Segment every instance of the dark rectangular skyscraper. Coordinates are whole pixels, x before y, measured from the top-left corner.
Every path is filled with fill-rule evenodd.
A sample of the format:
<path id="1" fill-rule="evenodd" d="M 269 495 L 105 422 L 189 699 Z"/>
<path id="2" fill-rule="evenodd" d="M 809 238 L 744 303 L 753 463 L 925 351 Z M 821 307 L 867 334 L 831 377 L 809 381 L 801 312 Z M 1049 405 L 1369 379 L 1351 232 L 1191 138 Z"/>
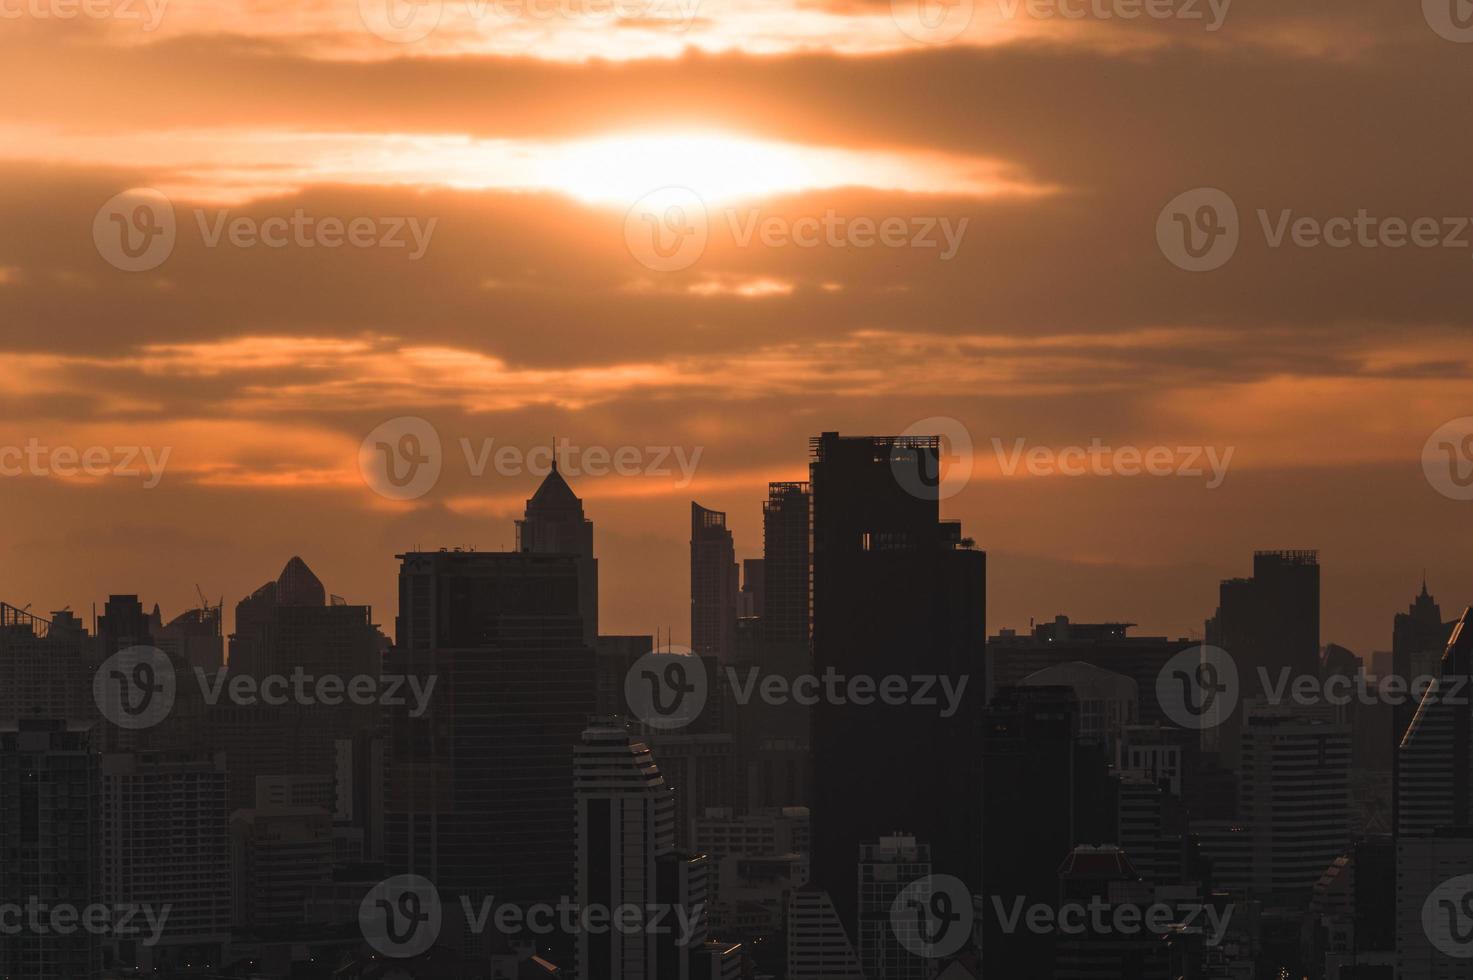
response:
<path id="1" fill-rule="evenodd" d="M 1234 658 L 1240 674 L 1253 696 L 1259 696 L 1257 668 L 1265 667 L 1273 678 L 1286 666 L 1293 676 L 1319 676 L 1320 569 L 1316 550 L 1255 551 L 1252 578 L 1222 581 L 1217 616 L 1209 625 L 1208 642 L 1226 649 Z"/>
<path id="2" fill-rule="evenodd" d="M 846 926 L 855 927 L 856 856 L 862 846 L 903 828 L 930 847 L 934 871 L 978 882 L 981 790 L 976 772 L 981 716 L 985 694 L 985 555 L 961 537 L 959 525 L 940 522 L 937 484 L 940 444 L 935 437 L 843 437 L 827 432 L 812 443 L 814 575 L 813 638 L 815 672 L 882 682 L 889 677 L 902 677 L 907 692 L 901 705 L 822 696 L 814 709 L 813 869 L 815 884 L 829 892 Z M 959 692 L 948 712 L 939 677 Z"/>
<path id="3" fill-rule="evenodd" d="M 726 524 L 726 514 L 691 503 L 691 647 L 697 654 L 717 656 L 724 663 L 734 655 L 740 582 L 732 535 Z"/>
<path id="4" fill-rule="evenodd" d="M 811 549 L 810 538 L 811 496 L 809 483 L 769 483 L 769 496 L 763 506 L 764 558 L 764 598 L 761 631 L 763 639 L 770 642 L 807 642 L 810 636 L 811 592 Z"/>
<path id="5" fill-rule="evenodd" d="M 63 721 L 24 719 L 0 732 L 0 901 L 24 910 L 31 901 L 44 910 L 65 906 L 81 911 L 93 903 L 100 890 L 99 847 L 98 760 L 88 729 Z M 67 931 L 22 929 L 0 936 L 0 976 L 30 980 L 65 980 L 93 976 L 101 966 L 99 938 L 95 930 L 76 928 Z"/>
<path id="6" fill-rule="evenodd" d="M 386 860 L 392 870 L 420 874 L 437 883 L 447 904 L 463 894 L 509 900 L 555 901 L 572 889 L 573 794 L 569 775 L 573 749 L 595 708 L 595 652 L 583 644 L 578 557 L 571 554 L 441 552 L 400 554 L 400 614 L 391 672 L 438 678 L 429 707 L 419 719 L 410 716 L 408 706 L 392 708 L 385 834 Z"/>

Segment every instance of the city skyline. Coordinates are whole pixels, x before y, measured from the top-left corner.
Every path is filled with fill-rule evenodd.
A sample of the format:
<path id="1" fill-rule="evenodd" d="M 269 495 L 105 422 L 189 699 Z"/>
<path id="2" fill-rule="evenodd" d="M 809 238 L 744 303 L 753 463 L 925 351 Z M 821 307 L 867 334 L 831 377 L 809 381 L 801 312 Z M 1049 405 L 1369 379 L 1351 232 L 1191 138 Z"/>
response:
<path id="1" fill-rule="evenodd" d="M 1304 545 L 1305 534 L 1289 531 L 1261 542 L 1225 541 L 1220 559 L 1157 567 L 1081 564 L 996 549 L 985 516 L 979 525 L 961 518 L 999 571 L 989 583 L 990 628 L 1023 631 L 1062 614 L 1077 622 L 1128 621 L 1137 625 L 1136 633 L 1200 639 L 1217 603 L 1219 582 L 1249 574 L 1251 551 Z M 167 618 L 199 606 L 197 584 L 214 600 L 224 595 L 226 631 L 234 629 L 234 604 L 288 558 L 299 554 L 347 599 L 373 607 L 375 620 L 388 631 L 395 613 L 393 554 L 425 547 L 516 551 L 518 519 L 550 468 L 536 453 L 547 441 L 531 445 L 523 473 L 485 478 L 523 489 L 507 490 L 505 514 L 452 519 L 462 537 L 432 538 L 416 526 L 437 527 L 449 516 L 422 499 L 401 504 L 382 500 L 360 480 L 360 488 L 383 507 L 406 507 L 388 523 L 401 542 L 353 554 L 364 541 L 361 537 L 314 550 L 285 540 L 280 554 L 262 545 L 255 534 L 232 543 L 261 562 L 261 570 L 241 571 L 226 577 L 243 583 L 237 593 L 222 586 L 218 572 L 241 567 L 241 562 L 215 559 L 175 575 L 153 570 L 116 579 L 93 566 L 68 578 L 96 579 L 94 598 L 99 610 L 109 594 L 138 594 L 149 607 L 159 602 Z M 699 482 L 659 501 L 659 531 L 633 536 L 604 514 L 630 514 L 629 497 L 597 498 L 599 487 L 653 478 L 611 475 L 567 480 L 598 528 L 597 559 L 605 571 L 600 603 L 604 633 L 669 633 L 678 642 L 689 644 L 689 505 L 696 500 L 724 502 L 739 561 L 762 555 L 762 503 L 768 483 L 751 495 L 739 490 L 700 491 Z M 1473 600 L 1473 573 L 1455 563 L 1440 567 L 1408 555 L 1403 563 L 1372 569 L 1348 569 L 1337 563 L 1341 549 L 1321 547 L 1323 583 L 1321 601 L 1323 638 L 1365 655 L 1393 649 L 1387 615 L 1411 602 L 1424 580 L 1446 608 L 1461 608 Z M 19 585 L 4 594 L 6 601 L 42 616 L 66 607 L 90 624 L 90 601 L 61 586 L 50 601 Z M 978 492 L 975 470 L 956 497 L 941 500 L 943 517 L 958 520 L 956 501 Z M 770 482 L 807 478 L 807 468 L 777 471 Z M 1362 582 L 1376 582 L 1374 603 L 1354 589 Z M 1142 476 L 1113 479 L 1149 483 L 1167 482 Z M 305 536 L 321 538 L 322 528 L 298 528 Z"/>

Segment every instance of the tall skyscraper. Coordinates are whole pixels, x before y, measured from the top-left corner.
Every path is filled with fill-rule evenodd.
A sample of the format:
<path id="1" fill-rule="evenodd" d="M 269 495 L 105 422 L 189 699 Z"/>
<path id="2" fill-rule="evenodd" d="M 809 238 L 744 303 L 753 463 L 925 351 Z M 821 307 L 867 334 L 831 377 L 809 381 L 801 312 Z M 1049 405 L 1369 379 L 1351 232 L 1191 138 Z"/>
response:
<path id="1" fill-rule="evenodd" d="M 706 509 L 693 501 L 691 505 L 691 647 L 698 654 L 715 656 L 723 663 L 734 655 L 740 583 L 732 535 L 726 524 L 726 513 Z"/>
<path id="2" fill-rule="evenodd" d="M 550 471 L 531 498 L 527 500 L 523 519 L 517 522 L 518 551 L 539 554 L 569 554 L 577 556 L 579 575 L 579 611 L 583 621 L 584 642 L 591 648 L 596 646 L 598 634 L 598 564 L 594 554 L 594 525 L 584 515 L 583 503 L 560 474 L 555 459 Z"/>
<path id="3" fill-rule="evenodd" d="M 1473 828 L 1473 776 L 1470 772 L 1470 761 L 1473 757 L 1473 709 L 1470 705 L 1470 685 L 1473 681 L 1473 609 L 1469 609 L 1455 625 L 1439 666 L 1438 674 L 1424 694 L 1398 750 L 1396 833 L 1398 840 L 1431 836 L 1440 828 Z"/>
<path id="4" fill-rule="evenodd" d="M 573 788 L 576 816 L 574 846 L 577 903 L 579 908 L 619 909 L 629 904 L 644 910 L 666 903 L 690 909 L 705 901 L 705 864 L 680 856 L 675 848 L 675 816 L 673 796 L 647 746 L 633 737 L 619 719 L 598 719 L 583 732 L 573 755 Z M 577 935 L 576 980 L 604 980 L 615 976 L 629 980 L 689 980 L 691 959 L 652 929 L 592 931 L 584 928 Z M 704 935 L 690 949 L 699 950 Z"/>
<path id="5" fill-rule="evenodd" d="M 1219 607 L 1207 630 L 1207 642 L 1226 649 L 1234 658 L 1244 683 L 1258 684 L 1257 668 L 1265 668 L 1273 678 L 1286 666 L 1293 676 L 1318 676 L 1320 645 L 1320 572 L 1317 551 L 1307 550 L 1255 551 L 1252 577 L 1224 580 L 1220 585 Z"/>
<path id="6" fill-rule="evenodd" d="M 787 980 L 866 980 L 857 955 L 830 897 L 826 891 L 810 887 L 795 890 L 789 894 L 786 915 L 786 937 L 787 943 L 786 972 Z"/>
<path id="7" fill-rule="evenodd" d="M 1424 579 L 1421 590 L 1408 607 L 1408 611 L 1394 616 L 1392 640 L 1392 673 L 1408 685 L 1418 677 L 1435 676 L 1454 623 L 1443 621 L 1440 607 L 1428 590 Z M 1392 706 L 1392 743 L 1393 753 L 1405 734 L 1416 708 L 1415 700 L 1408 698 Z"/>
<path id="8" fill-rule="evenodd" d="M 806 483 L 770 483 L 768 497 L 763 506 L 763 585 L 764 595 L 761 631 L 764 641 L 780 643 L 808 643 L 811 631 L 811 547 L 810 538 L 811 498 L 810 485 Z"/>
<path id="9" fill-rule="evenodd" d="M 1325 870 L 1350 844 L 1351 803 L 1350 798 L 1351 740 L 1348 726 L 1297 716 L 1289 709 L 1257 711 L 1250 709 L 1242 731 L 1240 817 L 1247 826 L 1253 840 L 1253 893 L 1262 900 L 1302 901 Z"/>
<path id="10" fill-rule="evenodd" d="M 127 904 L 171 909 L 160 943 L 137 951 L 140 968 L 177 969 L 189 964 L 222 964 L 232 922 L 231 866 L 228 827 L 226 763 L 224 753 L 147 753 L 105 754 L 101 760 L 101 884 L 103 901 L 116 906 Z"/>
<path id="11" fill-rule="evenodd" d="M 315 681 L 326 676 L 341 678 L 345 686 L 358 677 L 379 678 L 382 673 L 382 634 L 372 622 L 371 607 L 349 604 L 329 594 L 322 582 L 299 556 L 287 561 L 277 579 L 265 583 L 236 605 L 234 633 L 229 637 L 228 676 L 249 676 L 259 683 L 272 676 L 291 678 L 296 670 Z M 226 752 L 230 783 L 229 804 L 231 810 L 254 806 L 257 777 L 303 774 L 331 780 L 336 767 L 336 742 L 372 728 L 379 720 L 379 707 L 345 701 L 340 704 L 300 704 L 290 699 L 284 705 L 238 704 L 225 697 L 204 711 L 203 747 Z M 192 683 L 180 687 L 192 691 L 199 688 Z"/>
<path id="12" fill-rule="evenodd" d="M 812 441 L 814 669 L 818 675 L 872 680 L 897 677 L 912 695 L 867 703 L 848 698 L 820 698 L 812 711 L 814 881 L 828 893 L 852 938 L 856 920 L 855 861 L 861 847 L 905 827 L 930 845 L 934 871 L 974 883 L 980 879 L 981 790 L 977 751 L 987 680 L 984 656 L 986 556 L 961 535 L 960 524 L 940 521 L 938 487 L 940 443 L 939 437 L 843 437 L 830 431 Z M 949 713 L 917 688 L 924 683 L 958 692 Z"/>
<path id="13" fill-rule="evenodd" d="M 989 677 L 993 691 L 1022 683 L 1024 679 L 1038 671 L 1077 661 L 1129 676 L 1137 683 L 1139 721 L 1143 726 L 1169 722 L 1157 696 L 1157 680 L 1165 664 L 1180 651 L 1200 644 L 1192 639 L 1129 635 L 1134 624 L 1121 622 L 1089 623 L 1071 622 L 1067 616 L 1057 615 L 1052 621 L 1040 622 L 1023 635 L 1012 629 L 1004 629 L 988 640 Z"/>
<path id="14" fill-rule="evenodd" d="M 1312 550 L 1255 551 L 1252 577 L 1221 581 L 1219 603 L 1215 616 L 1206 623 L 1206 643 L 1225 649 L 1235 661 L 1245 700 L 1265 697 L 1260 680 L 1262 670 L 1275 684 L 1285 669 L 1291 677 L 1319 677 L 1320 637 L 1320 572 L 1317 552 Z M 1230 767 L 1238 766 L 1242 710 L 1227 718 L 1210 733 Z"/>
<path id="15" fill-rule="evenodd" d="M 1089 832 L 1090 816 L 1100 816 L 1104 801 L 1095 798 L 1095 783 L 1109 778 L 1101 744 L 1077 738 L 1079 704 L 1068 687 L 1002 687 L 986 710 L 980 747 L 982 824 L 979 835 L 982 851 L 979 895 L 1022 896 L 1027 904 L 1056 902 L 1059 868 L 1074 846 L 1098 836 Z M 1038 980 L 1051 977 L 1053 937 L 1023 929 L 1009 935 L 996 915 L 982 915 L 980 922 L 984 974 Z M 1116 808 L 1110 804 L 1108 814 L 1113 824 Z"/>
<path id="16" fill-rule="evenodd" d="M 100 878 L 98 865 L 99 821 L 97 759 L 88 728 L 58 720 L 22 719 L 13 727 L 0 731 L 0 900 L 24 908 L 33 900 L 46 910 L 68 905 L 79 913 L 95 902 Z M 101 967 L 100 936 L 93 930 L 24 929 L 12 935 L 0 935 L 0 976 L 30 980 L 66 980 L 94 976 Z"/>
<path id="17" fill-rule="evenodd" d="M 858 861 L 859 912 L 858 949 L 860 963 L 865 976 L 897 980 L 930 980 L 934 975 L 934 962 L 905 948 L 896 932 L 891 913 L 894 902 L 906 887 L 931 874 L 930 848 L 912 836 L 896 833 L 863 846 Z"/>
<path id="18" fill-rule="evenodd" d="M 290 676 L 297 667 L 314 676 L 330 674 L 347 679 L 358 675 L 380 676 L 380 634 L 372 623 L 370 606 L 348 604 L 334 595 L 330 603 L 324 585 L 300 557 L 291 557 L 276 580 L 263 585 L 236 606 L 235 632 L 230 638 L 230 672 L 262 678 L 277 674 Z"/>
<path id="19" fill-rule="evenodd" d="M 115 595 L 110 595 L 104 606 L 104 611 L 97 619 L 96 629 L 100 651 L 99 661 L 105 659 L 123 649 L 137 645 L 156 645 L 152 629 L 155 620 L 142 606 L 137 595 Z"/>
<path id="20" fill-rule="evenodd" d="M 22 718 L 45 718 L 79 720 L 97 717 L 91 696 L 92 673 L 95 666 L 91 640 L 78 619 L 66 611 L 52 613 L 50 621 L 0 602 L 0 724 L 13 724 Z"/>
<path id="21" fill-rule="evenodd" d="M 330 880 L 333 854 L 331 814 L 319 807 L 271 807 L 236 811 L 230 818 L 235 916 L 235 921 L 249 930 L 294 925 L 303 921 L 305 900 L 314 887 Z"/>
<path id="22" fill-rule="evenodd" d="M 432 698 L 420 717 L 411 717 L 409 705 L 391 708 L 385 831 L 386 861 L 392 871 L 423 875 L 449 896 L 467 895 L 474 904 L 493 894 L 498 901 L 556 901 L 573 888 L 569 856 L 573 836 L 574 800 L 568 765 L 595 706 L 595 654 L 583 641 L 578 558 L 570 554 L 439 551 L 400 554 L 400 606 L 396 644 L 389 658 L 391 672 L 439 679 Z"/>

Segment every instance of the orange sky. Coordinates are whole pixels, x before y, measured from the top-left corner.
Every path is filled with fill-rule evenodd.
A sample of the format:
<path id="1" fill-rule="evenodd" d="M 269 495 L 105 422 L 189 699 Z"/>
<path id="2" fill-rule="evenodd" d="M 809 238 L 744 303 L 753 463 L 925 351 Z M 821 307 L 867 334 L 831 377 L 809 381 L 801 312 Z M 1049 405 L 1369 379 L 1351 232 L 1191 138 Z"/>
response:
<path id="1" fill-rule="evenodd" d="M 598 528 L 605 631 L 687 630 L 687 501 L 728 510 L 742 555 L 760 551 L 760 502 L 767 479 L 802 479 L 810 434 L 900 431 L 931 416 L 955 420 L 975 444 L 973 479 L 944 505 L 991 554 L 989 627 L 1026 627 L 1028 617 L 1126 618 L 1154 632 L 1191 633 L 1213 609 L 1218 578 L 1248 572 L 1253 548 L 1319 547 L 1324 565 L 1324 637 L 1362 651 L 1389 646 L 1390 620 L 1427 576 L 1448 617 L 1473 598 L 1466 544 L 1473 503 L 1439 494 L 1422 472 L 1423 445 L 1445 421 L 1471 415 L 1473 230 L 1456 243 L 1471 130 L 1462 101 L 1473 57 L 1416 4 L 1174 0 L 1166 17 L 1123 17 L 1133 0 L 1047 0 L 234 0 L 98 0 L 85 17 L 67 0 L 0 0 L 0 331 L 0 448 L 37 446 L 168 452 L 160 476 L 69 472 L 65 463 L 0 477 L 11 528 L 0 599 L 46 610 L 136 591 L 174 615 L 202 588 L 232 604 L 299 552 L 329 586 L 393 623 L 394 551 L 444 545 L 511 546 L 511 519 L 537 477 L 470 471 L 486 440 L 525 453 L 559 435 L 580 447 L 680 447 L 695 472 L 573 478 Z M 1233 455 L 1220 487 L 1189 477 L 1008 474 L 1004 454 L 1023 446 L 1206 447 Z M 423 497 L 396 503 L 368 489 L 359 470 L 359 444 L 380 422 L 424 417 L 443 441 L 441 477 Z M 1157 247 L 1158 218 L 1178 193 L 1208 186 L 1229 194 L 1240 216 L 1237 251 L 1213 271 L 1183 272 Z M 1282 215 L 1323 221 L 1364 211 L 1377 219 L 1436 220 L 1436 247 L 1272 245 Z M 175 224 L 167 256 L 134 272 L 109 241 L 135 218 L 135 188 L 153 188 Z"/>

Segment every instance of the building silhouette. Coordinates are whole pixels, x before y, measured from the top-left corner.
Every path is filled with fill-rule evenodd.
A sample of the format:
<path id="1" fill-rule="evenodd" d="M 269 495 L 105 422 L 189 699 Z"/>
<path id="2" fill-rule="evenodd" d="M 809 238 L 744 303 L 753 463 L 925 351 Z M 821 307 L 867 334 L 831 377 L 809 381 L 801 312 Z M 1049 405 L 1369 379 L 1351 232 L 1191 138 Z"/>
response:
<path id="1" fill-rule="evenodd" d="M 22 719 L 15 726 L 0 731 L 0 898 L 20 908 L 23 916 L 33 900 L 48 918 L 51 910 L 64 905 L 81 911 L 93 903 L 100 892 L 98 758 L 88 727 L 59 720 Z M 23 927 L 12 934 L 0 935 L 0 976 L 30 980 L 66 980 L 94 976 L 101 967 L 101 938 L 95 930 L 77 929 L 70 932 Z"/>
<path id="2" fill-rule="evenodd" d="M 583 641 L 578 557 L 568 554 L 438 551 L 400 554 L 398 639 L 389 659 L 393 673 L 439 678 L 432 700 L 419 717 L 412 717 L 409 704 L 389 708 L 389 754 L 384 828 L 386 863 L 394 872 L 419 874 L 435 882 L 445 895 L 466 895 L 475 905 L 491 894 L 499 901 L 557 901 L 574 887 L 568 858 L 573 836 L 574 800 L 568 765 L 595 706 L 595 653 Z"/>
<path id="3" fill-rule="evenodd" d="M 1260 678 L 1264 673 L 1274 681 L 1287 669 L 1290 677 L 1319 677 L 1320 648 L 1320 572 L 1317 551 L 1309 550 L 1255 551 L 1252 576 L 1221 581 L 1216 615 L 1206 623 L 1206 643 L 1222 648 L 1234 659 L 1245 697 L 1261 697 Z M 1225 719 L 1216 731 L 1224 757 L 1230 766 L 1236 766 L 1241 717 L 1241 713 Z"/>
<path id="4" fill-rule="evenodd" d="M 707 900 L 707 858 L 691 857 L 676 850 L 674 798 L 646 744 L 633 737 L 619 719 L 598 719 L 583 732 L 573 755 L 573 791 L 576 811 L 574 858 L 577 907 L 615 910 L 631 905 L 645 911 L 658 908 L 677 909 L 703 916 Z M 578 931 L 575 978 L 588 980 L 618 977 L 628 980 L 695 980 L 703 958 L 710 977 L 704 927 L 687 936 L 644 927 L 635 931 L 582 929 Z"/>
<path id="5" fill-rule="evenodd" d="M 135 944 L 126 958 L 143 969 L 169 970 L 197 964 L 222 964 L 234 919 L 228 825 L 226 763 L 224 753 L 192 752 L 148 752 L 103 755 L 100 760 L 100 883 L 104 902 L 117 906 L 132 904 L 171 909 L 161 941 L 154 945 Z"/>
<path id="6" fill-rule="evenodd" d="M 986 555 L 961 536 L 960 524 L 941 522 L 934 475 L 939 472 L 939 437 L 844 437 L 830 431 L 812 441 L 814 670 L 819 676 L 901 678 L 905 689 L 920 695 L 921 678 L 931 677 L 933 695 L 943 677 L 960 694 L 948 717 L 934 699 L 904 696 L 895 704 L 820 697 L 812 712 L 814 883 L 828 893 L 851 938 L 856 924 L 855 861 L 861 847 L 903 827 L 930 845 L 933 869 L 973 883 L 979 879 L 982 793 L 977 754 L 986 689 L 985 632 Z M 917 474 L 933 475 L 928 485 L 910 478 Z"/>
<path id="7" fill-rule="evenodd" d="M 705 508 L 692 501 L 691 506 L 691 647 L 698 654 L 716 656 L 723 664 L 733 657 L 735 651 L 740 584 L 732 535 L 726 524 L 726 514 Z"/>
<path id="8" fill-rule="evenodd" d="M 896 833 L 863 846 L 858 859 L 859 921 L 857 947 L 861 967 L 866 977 L 882 977 L 886 980 L 929 980 L 934 974 L 935 962 L 906 949 L 891 918 L 892 907 L 900 893 L 910 885 L 931 875 L 930 848 L 912 836 Z"/>
<path id="9" fill-rule="evenodd" d="M 594 553 L 594 525 L 585 517 L 582 501 L 573 491 L 559 471 L 555 459 L 549 472 L 531 498 L 527 500 L 523 519 L 516 522 L 518 551 L 540 554 L 571 554 L 577 556 L 579 573 L 579 610 L 583 623 L 584 643 L 590 647 L 596 646 L 598 635 L 598 563 Z"/>
<path id="10" fill-rule="evenodd" d="M 768 496 L 763 505 L 763 592 L 761 634 L 764 641 L 774 643 L 808 643 L 811 633 L 811 491 L 808 483 L 776 482 L 768 484 Z"/>

